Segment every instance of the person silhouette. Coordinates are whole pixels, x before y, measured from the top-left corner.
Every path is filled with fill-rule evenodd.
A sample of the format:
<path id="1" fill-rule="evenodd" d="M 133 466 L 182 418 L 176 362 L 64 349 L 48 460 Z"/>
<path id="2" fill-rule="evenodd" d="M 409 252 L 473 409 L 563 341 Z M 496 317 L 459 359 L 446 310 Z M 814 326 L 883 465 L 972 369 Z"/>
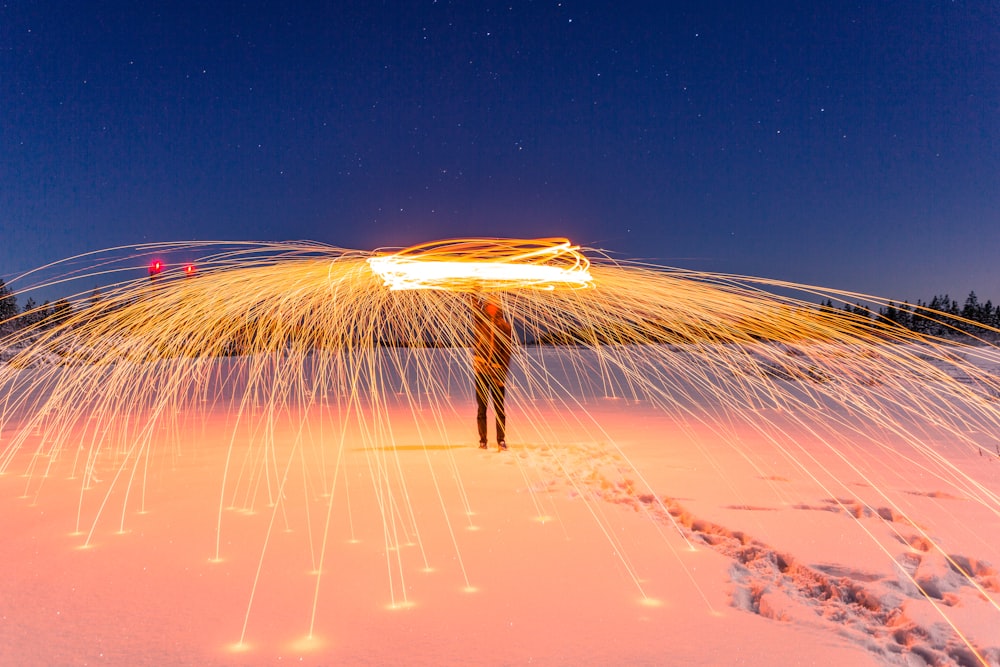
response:
<path id="1" fill-rule="evenodd" d="M 474 310 L 472 360 L 477 410 L 477 426 L 479 437 L 479 448 L 487 449 L 487 406 L 492 402 L 496 420 L 496 435 L 498 450 L 507 450 L 506 440 L 505 390 L 513 348 L 513 334 L 511 324 L 506 320 L 499 304 L 491 299 L 477 302 Z"/>

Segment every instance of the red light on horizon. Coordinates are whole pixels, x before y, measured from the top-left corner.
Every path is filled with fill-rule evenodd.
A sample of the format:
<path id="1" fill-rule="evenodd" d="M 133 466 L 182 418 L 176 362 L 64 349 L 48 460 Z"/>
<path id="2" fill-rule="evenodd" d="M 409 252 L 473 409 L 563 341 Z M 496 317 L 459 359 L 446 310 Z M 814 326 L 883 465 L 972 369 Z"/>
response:
<path id="1" fill-rule="evenodd" d="M 159 274 L 163 271 L 164 266 L 161 260 L 153 260 L 150 264 L 148 270 L 150 276 L 152 277 Z"/>
<path id="2" fill-rule="evenodd" d="M 196 268 L 194 264 L 187 264 L 184 268 L 185 276 L 193 276 L 196 272 Z"/>

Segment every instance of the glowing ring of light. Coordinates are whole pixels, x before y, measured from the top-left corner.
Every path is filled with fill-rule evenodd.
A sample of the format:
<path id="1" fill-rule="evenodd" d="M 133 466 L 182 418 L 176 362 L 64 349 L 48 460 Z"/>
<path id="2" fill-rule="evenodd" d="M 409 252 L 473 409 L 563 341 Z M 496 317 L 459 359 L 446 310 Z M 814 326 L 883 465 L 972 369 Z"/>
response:
<path id="1" fill-rule="evenodd" d="M 480 289 L 499 289 L 522 288 L 546 290 L 587 288 L 594 284 L 589 272 L 590 262 L 575 245 L 565 238 L 537 239 L 451 239 L 421 244 L 389 254 L 378 255 L 367 260 L 372 270 L 392 290 L 430 289 L 452 291 L 474 291 Z"/>

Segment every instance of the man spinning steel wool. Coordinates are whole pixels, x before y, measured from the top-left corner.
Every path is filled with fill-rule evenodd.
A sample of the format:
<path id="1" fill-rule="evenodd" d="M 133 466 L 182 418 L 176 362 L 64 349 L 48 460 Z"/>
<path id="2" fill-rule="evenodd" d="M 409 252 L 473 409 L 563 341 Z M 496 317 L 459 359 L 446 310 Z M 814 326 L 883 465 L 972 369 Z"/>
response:
<path id="1" fill-rule="evenodd" d="M 504 398 L 513 345 L 512 326 L 505 318 L 499 305 L 491 299 L 483 302 L 476 302 L 474 310 L 472 360 L 477 408 L 477 423 L 480 448 L 486 449 L 488 441 L 487 420 L 487 407 L 492 400 L 496 421 L 496 438 L 499 451 L 506 450 Z"/>

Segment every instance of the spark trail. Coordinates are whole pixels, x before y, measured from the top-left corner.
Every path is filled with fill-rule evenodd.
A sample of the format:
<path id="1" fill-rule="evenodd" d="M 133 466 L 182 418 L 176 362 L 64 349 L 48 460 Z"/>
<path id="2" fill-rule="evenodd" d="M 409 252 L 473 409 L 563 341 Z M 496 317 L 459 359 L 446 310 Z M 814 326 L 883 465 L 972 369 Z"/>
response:
<path id="1" fill-rule="evenodd" d="M 6 335 L 0 345 L 10 358 L 0 368 L 0 473 L 24 473 L 26 496 L 41 494 L 50 467 L 68 461 L 81 482 L 75 529 L 89 545 L 100 521 L 117 521 L 123 530 L 129 510 L 144 510 L 144 479 L 178 442 L 160 433 L 180 428 L 179 417 L 221 406 L 231 417 L 230 446 L 221 486 L 214 559 L 222 559 L 225 509 L 267 507 L 273 526 L 288 521 L 284 498 L 293 491 L 317 494 L 325 500 L 307 517 L 315 579 L 311 637 L 333 512 L 359 494 L 339 471 L 347 449 L 363 450 L 386 547 L 386 574 L 393 606 L 408 604 L 400 545 L 422 545 L 421 530 L 393 442 L 392 406 L 409 409 L 424 442 L 448 440 L 443 420 L 470 385 L 467 344 L 472 321 L 469 294 L 497 299 L 514 324 L 521 373 L 510 401 L 536 439 L 548 447 L 554 437 L 534 406 L 541 400 L 560 406 L 568 418 L 600 431 L 599 417 L 587 411 L 579 396 L 611 396 L 653 404 L 665 413 L 721 431 L 733 420 L 748 423 L 814 480 L 829 472 L 795 444 L 788 422 L 810 433 L 846 465 L 864 476 L 864 447 L 888 449 L 1000 516 L 1000 497 L 960 471 L 928 443 L 942 437 L 992 456 L 1000 429 L 1000 381 L 969 359 L 997 353 L 989 344 L 965 345 L 908 330 L 880 319 L 813 305 L 814 298 L 885 305 L 875 297 L 776 281 L 614 261 L 597 251 L 583 251 L 563 239 L 518 240 L 470 239 L 431 243 L 399 251 L 361 252 L 312 243 L 225 243 L 163 244 L 106 251 L 68 260 L 9 283 L 24 290 L 44 284 L 105 280 L 100 297 L 80 293 L 68 308 Z M 609 528 L 612 521 L 596 504 L 591 511 L 644 597 L 642 582 Z M 461 546 L 436 477 L 434 482 L 466 589 L 475 590 L 462 562 Z M 137 261 L 182 255 L 184 259 L 151 278 L 135 277 Z M 292 422 L 294 451 L 280 454 L 273 446 L 276 430 Z M 917 310 L 915 317 L 942 323 L 942 313 Z M 319 413 L 327 431 L 323 438 L 311 433 Z M 888 490 L 877 489 L 885 503 L 902 513 Z M 464 497 L 454 457 L 449 463 Z M 672 516 L 663 504 L 650 512 Z M 265 545 L 257 577 L 264 576 Z M 567 481 L 580 483 L 560 464 Z"/>

